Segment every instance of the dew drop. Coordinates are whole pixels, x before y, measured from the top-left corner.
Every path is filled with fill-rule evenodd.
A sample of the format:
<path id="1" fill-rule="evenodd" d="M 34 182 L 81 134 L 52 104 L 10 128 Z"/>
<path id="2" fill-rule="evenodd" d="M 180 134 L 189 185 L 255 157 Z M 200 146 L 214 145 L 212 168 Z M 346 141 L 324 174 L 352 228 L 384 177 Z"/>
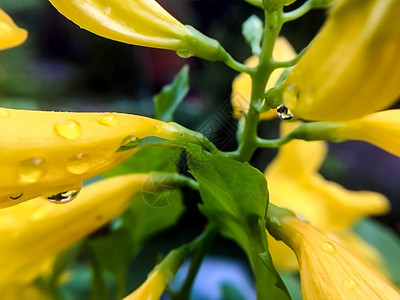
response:
<path id="1" fill-rule="evenodd" d="M 117 125 L 118 124 L 118 120 L 115 114 L 109 113 L 108 113 L 100 116 L 97 120 L 97 122 L 103 125 L 110 126 L 108 127 L 113 127 Z"/>
<path id="2" fill-rule="evenodd" d="M 131 135 L 124 138 L 121 144 L 121 148 L 132 148 L 136 146 L 140 141 L 140 139 Z"/>
<path id="3" fill-rule="evenodd" d="M 18 166 L 17 173 L 18 171 L 19 181 L 22 183 L 36 183 L 45 172 L 46 170 L 46 162 L 43 158 L 39 157 L 35 157 L 22 161 Z"/>
<path id="4" fill-rule="evenodd" d="M 71 140 L 75 140 L 81 137 L 82 133 L 82 129 L 79 123 L 71 119 L 59 119 L 54 126 L 54 130 L 57 135 L 63 138 Z"/>
<path id="5" fill-rule="evenodd" d="M 104 12 L 107 16 L 108 15 L 110 14 L 112 9 L 110 8 L 112 7 L 107 7 L 105 9 L 104 7 Z"/>
<path id="6" fill-rule="evenodd" d="M 16 200 L 20 199 L 23 195 L 23 193 L 19 193 L 21 194 L 18 194 L 10 196 L 8 197 L 12 200 Z"/>
<path id="7" fill-rule="evenodd" d="M 73 174 L 78 175 L 82 174 L 88 171 L 91 165 L 91 160 L 89 155 L 82 153 L 80 153 L 75 156 L 68 159 L 66 167 L 69 172 Z"/>
<path id="8" fill-rule="evenodd" d="M 187 50 L 179 50 L 175 52 L 177 53 L 177 55 L 182 58 L 188 58 L 194 55 L 193 54 L 191 51 Z"/>
<path id="9" fill-rule="evenodd" d="M 0 118 L 6 118 L 10 116 L 10 114 L 8 110 L 4 109 L 0 109 Z"/>
<path id="10" fill-rule="evenodd" d="M 277 107 L 277 112 L 278 116 L 281 120 L 285 120 L 285 121 L 293 119 L 294 115 L 286 106 L 282 105 L 281 105 Z"/>
<path id="11" fill-rule="evenodd" d="M 62 192 L 49 196 L 47 198 L 50 202 L 58 204 L 63 204 L 67 203 L 71 201 L 78 196 L 79 193 L 81 189 L 81 187 L 79 187 L 79 188 Z"/>
<path id="12" fill-rule="evenodd" d="M 321 246 L 322 250 L 326 252 L 326 253 L 333 254 L 336 252 L 336 249 L 334 245 L 330 242 L 323 242 Z"/>
<path id="13" fill-rule="evenodd" d="M 358 286 L 357 284 L 354 280 L 350 279 L 345 279 L 343 282 L 343 286 L 348 290 L 354 290 Z"/>

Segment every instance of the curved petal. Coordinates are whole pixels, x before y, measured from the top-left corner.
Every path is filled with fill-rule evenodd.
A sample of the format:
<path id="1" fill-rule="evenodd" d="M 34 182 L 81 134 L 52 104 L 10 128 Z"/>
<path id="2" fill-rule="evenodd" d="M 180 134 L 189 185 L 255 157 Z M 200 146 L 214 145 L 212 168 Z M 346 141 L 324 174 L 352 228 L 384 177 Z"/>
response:
<path id="1" fill-rule="evenodd" d="M 283 100 L 286 106 L 298 117 L 309 120 L 322 120 L 333 121 L 353 119 L 385 108 L 397 100 L 400 93 L 400 61 L 398 57 L 400 50 L 400 2 L 396 0 L 379 1 L 371 0 L 340 0 L 330 13 L 326 23 L 286 80 L 284 87 Z"/>
<path id="2" fill-rule="evenodd" d="M 400 109 L 394 109 L 375 113 L 361 118 L 338 124 L 342 125 L 332 132 L 334 136 L 340 139 L 352 139 L 365 141 L 373 144 L 395 155 L 400 156 Z"/>
<path id="3" fill-rule="evenodd" d="M 77 113 L 55 112 L 32 111 L 5 109 L 0 108 L 0 207 L 10 206 L 43 195 L 50 196 L 65 191 L 77 189 L 83 181 L 106 171 L 130 156 L 137 150 L 116 152 L 122 144 L 134 142 L 139 138 L 150 136 L 155 136 L 172 139 L 179 138 L 175 126 L 153 119 L 140 116 L 114 113 Z"/>
<path id="4" fill-rule="evenodd" d="M 383 299 L 387 300 L 400 299 L 399 291 L 394 287 L 383 277 L 361 261 L 352 253 L 346 248 L 325 236 L 308 224 L 301 221 L 294 217 L 287 217 L 280 220 L 280 226 L 273 227 L 275 231 L 296 254 L 300 267 L 300 274 L 303 299 L 308 300 L 326 299 L 329 300 L 341 300 L 353 299 L 357 300 L 370 299 Z"/>
<path id="5" fill-rule="evenodd" d="M 26 40 L 28 34 L 26 30 L 19 28 L 13 21 L 4 11 L 0 9 L 0 50 L 9 48 L 20 45 L 22 43 Z"/>
<path id="6" fill-rule="evenodd" d="M 144 184 L 149 183 L 149 174 L 136 174 L 119 176 L 99 181 L 83 188 L 74 201 L 60 206 L 50 202 L 45 198 L 36 198 L 18 205 L 0 210 L 0 265 L 0 292 L 9 288 L 10 283 L 17 285 L 28 284 L 39 275 L 48 270 L 58 253 L 77 242 L 82 238 L 116 217 L 128 206 L 133 197 L 142 191 Z"/>

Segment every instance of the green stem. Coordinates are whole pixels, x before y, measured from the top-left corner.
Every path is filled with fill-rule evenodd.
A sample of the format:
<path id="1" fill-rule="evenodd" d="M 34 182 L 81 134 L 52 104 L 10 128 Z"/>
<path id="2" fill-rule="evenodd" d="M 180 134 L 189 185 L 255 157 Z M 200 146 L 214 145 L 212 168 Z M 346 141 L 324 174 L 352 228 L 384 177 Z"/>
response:
<path id="1" fill-rule="evenodd" d="M 249 73 L 252 78 L 252 87 L 251 100 L 249 110 L 245 117 L 243 129 L 240 134 L 239 145 L 238 149 L 235 153 L 237 161 L 248 161 L 257 147 L 257 130 L 260 112 L 262 110 L 266 84 L 272 72 L 275 68 L 272 56 L 274 45 L 282 26 L 282 11 L 278 11 L 270 12 L 265 12 L 265 25 L 263 43 L 258 66 Z"/>
<path id="2" fill-rule="evenodd" d="M 301 58 L 308 48 L 308 46 L 301 50 L 301 51 L 297 56 L 290 60 L 286 61 L 275 61 L 273 62 L 273 66 L 276 68 L 285 68 L 292 67 L 297 64 L 300 58 Z"/>
<path id="3" fill-rule="evenodd" d="M 195 278 L 202 262 L 205 256 L 208 252 L 216 235 L 217 231 L 215 226 L 211 225 L 206 228 L 205 232 L 196 239 L 193 243 L 197 249 L 191 262 L 188 274 L 183 285 L 182 286 L 180 291 L 172 297 L 175 300 L 184 300 L 189 299 L 191 289 Z"/>
<path id="4" fill-rule="evenodd" d="M 257 138 L 257 146 L 263 148 L 276 148 L 281 146 L 287 143 L 293 139 L 294 138 L 293 135 L 289 134 L 287 135 L 277 139 L 267 139 Z"/>
<path id="5" fill-rule="evenodd" d="M 310 0 L 307 0 L 305 3 L 298 8 L 294 10 L 283 14 L 283 21 L 284 23 L 292 21 L 297 19 L 301 17 L 311 10 L 313 7 L 312 2 L 314 1 Z"/>
<path id="6" fill-rule="evenodd" d="M 251 73 L 252 69 L 252 68 L 249 67 L 241 63 L 240 63 L 234 59 L 232 57 L 230 54 L 226 53 L 226 59 L 224 62 L 225 64 L 234 70 L 235 70 L 242 73 Z"/>

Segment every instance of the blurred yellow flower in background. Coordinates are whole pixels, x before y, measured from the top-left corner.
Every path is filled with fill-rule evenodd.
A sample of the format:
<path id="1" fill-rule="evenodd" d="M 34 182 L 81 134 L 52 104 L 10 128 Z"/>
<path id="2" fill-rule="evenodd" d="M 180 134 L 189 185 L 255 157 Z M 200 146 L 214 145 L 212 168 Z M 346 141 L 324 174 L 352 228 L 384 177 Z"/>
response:
<path id="1" fill-rule="evenodd" d="M 273 232 L 287 244 L 296 254 L 299 264 L 302 294 L 304 300 L 359 300 L 372 299 L 391 300 L 400 299 L 399 291 L 393 286 L 386 279 L 376 272 L 361 260 L 350 250 L 319 232 L 310 225 L 292 216 L 288 216 L 280 219 L 278 224 L 273 224 Z"/>
<path id="2" fill-rule="evenodd" d="M 394 109 L 375 113 L 356 119 L 344 122 L 338 122 L 338 128 L 332 131 L 332 136 L 336 139 L 342 139 L 346 140 L 349 139 L 366 141 L 373 144 L 395 155 L 400 156 L 400 109 Z"/>
<path id="3" fill-rule="evenodd" d="M 349 242 L 356 251 L 379 267 L 381 263 L 379 255 L 374 249 L 351 232 L 351 226 L 364 216 L 382 214 L 388 211 L 390 207 L 389 203 L 385 197 L 378 193 L 366 191 L 351 191 L 347 190 L 335 182 L 325 180 L 318 172 L 327 152 L 327 145 L 323 142 L 310 142 L 295 140 L 281 147 L 276 157 L 268 167 L 265 172 L 268 183 L 271 203 L 290 210 L 306 218 L 310 223 L 323 231 L 332 232 L 340 237 L 344 243 Z M 275 264 L 283 269 L 292 270 L 297 269 L 297 263 L 293 254 L 283 243 L 276 241 L 270 237 L 270 250 Z M 281 122 L 282 135 L 286 134 L 299 126 L 301 122 Z"/>
<path id="4" fill-rule="evenodd" d="M 10 48 L 19 45 L 25 41 L 28 35 L 27 31 L 18 27 L 8 15 L 0 8 L 0 50 Z"/>
<path id="5" fill-rule="evenodd" d="M 249 74 L 241 73 L 233 79 L 232 88 L 231 102 L 233 109 L 233 116 L 236 118 L 240 118 L 248 112 L 251 99 L 252 82 Z M 288 41 L 283 37 L 279 37 L 274 45 L 273 56 L 274 60 L 279 61 L 286 61 L 292 59 L 296 56 L 296 53 Z M 266 86 L 266 91 L 274 86 L 283 72 L 283 69 L 277 69 L 272 72 Z M 260 114 L 260 120 L 267 120 L 275 117 L 277 114 L 275 110 L 270 110 Z M 258 56 L 254 55 L 246 60 L 245 64 L 249 67 L 256 67 L 259 61 Z"/>

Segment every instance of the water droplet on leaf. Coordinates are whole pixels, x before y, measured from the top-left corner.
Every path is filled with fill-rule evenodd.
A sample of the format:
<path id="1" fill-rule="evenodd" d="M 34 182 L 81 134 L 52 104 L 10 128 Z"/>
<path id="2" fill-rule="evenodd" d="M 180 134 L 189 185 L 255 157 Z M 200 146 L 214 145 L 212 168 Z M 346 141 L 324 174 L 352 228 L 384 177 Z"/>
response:
<path id="1" fill-rule="evenodd" d="M 97 122 L 103 125 L 110 126 L 108 127 L 113 127 L 117 125 L 118 124 L 118 120 L 116 116 L 115 115 L 111 113 L 108 113 L 101 116 L 97 119 Z"/>
<path id="2" fill-rule="evenodd" d="M 289 120 L 293 119 L 294 115 L 293 114 L 286 106 L 282 105 L 280 105 L 277 109 L 278 117 L 282 120 Z"/>
<path id="3" fill-rule="evenodd" d="M 82 133 L 82 129 L 79 123 L 71 119 L 59 119 L 54 126 L 54 130 L 57 135 L 63 138 L 71 140 L 75 140 L 81 137 Z"/>
<path id="4" fill-rule="evenodd" d="M 22 183 L 34 183 L 38 181 L 39 181 L 40 177 L 45 173 L 46 169 L 46 162 L 43 158 L 39 157 L 35 157 L 23 161 L 19 164 L 17 170 L 19 177 L 19 181 Z"/>
<path id="5" fill-rule="evenodd" d="M 67 164 L 66 166 L 68 171 L 73 174 L 79 175 L 84 173 L 88 171 L 90 167 L 91 163 L 91 160 L 88 154 L 80 153 L 75 156 L 68 159 Z"/>
<path id="6" fill-rule="evenodd" d="M 59 204 L 63 204 L 67 203 L 71 201 L 78 196 L 79 193 L 81 189 L 79 186 L 79 188 L 71 190 L 58 193 L 47 197 L 48 200 L 53 203 Z"/>

